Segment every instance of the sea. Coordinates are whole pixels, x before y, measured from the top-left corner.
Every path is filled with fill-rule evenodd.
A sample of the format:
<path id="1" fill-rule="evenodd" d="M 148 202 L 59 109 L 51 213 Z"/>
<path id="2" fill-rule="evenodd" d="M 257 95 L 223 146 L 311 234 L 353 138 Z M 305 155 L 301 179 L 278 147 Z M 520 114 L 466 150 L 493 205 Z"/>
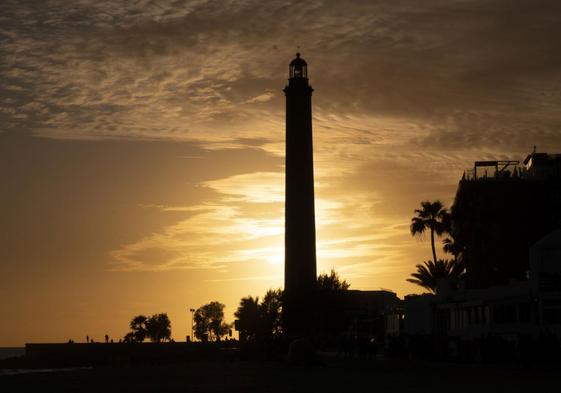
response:
<path id="1" fill-rule="evenodd" d="M 5 376 L 25 374 L 34 373 L 39 373 L 60 372 L 71 371 L 85 369 L 90 369 L 93 367 L 80 367 L 76 368 L 68 368 L 46 369 L 0 369 L 0 377 Z M 25 354 L 25 347 L 0 347 L 0 360 L 10 358 L 24 356 Z"/>
<path id="2" fill-rule="evenodd" d="M 25 354 L 25 348 L 23 347 L 0 347 L 0 360 L 8 358 L 24 356 Z"/>

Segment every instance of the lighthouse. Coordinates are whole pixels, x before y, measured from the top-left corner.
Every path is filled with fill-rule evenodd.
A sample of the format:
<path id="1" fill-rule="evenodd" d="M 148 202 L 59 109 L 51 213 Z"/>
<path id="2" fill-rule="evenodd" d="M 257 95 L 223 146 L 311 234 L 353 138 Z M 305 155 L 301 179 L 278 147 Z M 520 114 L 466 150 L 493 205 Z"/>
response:
<path id="1" fill-rule="evenodd" d="M 314 204 L 313 142 L 312 131 L 312 88 L 309 83 L 306 61 L 297 53 L 295 59 L 290 63 L 288 84 L 284 90 L 286 98 L 286 137 L 285 188 L 285 272 L 283 317 L 285 333 L 289 336 L 295 337 L 310 335 L 312 326 L 311 309 L 316 281 L 315 215 Z"/>

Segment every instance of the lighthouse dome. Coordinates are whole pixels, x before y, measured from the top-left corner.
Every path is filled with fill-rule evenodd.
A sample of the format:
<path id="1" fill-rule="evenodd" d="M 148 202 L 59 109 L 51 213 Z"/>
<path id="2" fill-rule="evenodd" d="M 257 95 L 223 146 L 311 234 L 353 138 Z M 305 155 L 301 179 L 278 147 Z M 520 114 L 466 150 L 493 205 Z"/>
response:
<path id="1" fill-rule="evenodd" d="M 289 76 L 291 79 L 294 78 L 307 78 L 307 64 L 305 60 L 300 57 L 300 53 L 296 53 L 296 58 L 292 60 L 289 66 Z"/>

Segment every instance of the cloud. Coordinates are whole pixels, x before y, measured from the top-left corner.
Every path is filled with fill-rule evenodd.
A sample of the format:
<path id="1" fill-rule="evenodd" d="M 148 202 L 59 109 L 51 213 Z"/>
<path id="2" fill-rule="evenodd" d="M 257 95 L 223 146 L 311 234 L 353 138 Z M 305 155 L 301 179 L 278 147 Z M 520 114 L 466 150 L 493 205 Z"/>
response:
<path id="1" fill-rule="evenodd" d="M 376 122 L 363 122 L 357 129 L 352 119 L 397 119 L 417 126 L 419 134 L 415 141 L 425 148 L 454 149 L 486 145 L 493 140 L 520 149 L 532 138 L 558 144 L 558 139 L 550 136 L 561 124 L 558 107 L 561 52 L 555 36 L 559 35 L 558 2 L 543 0 L 539 2 L 473 1 L 454 2 L 433 0 L 420 6 L 414 1 L 382 2 L 356 1 L 346 5 L 333 1 L 299 3 L 297 8 L 283 1 L 218 2 L 214 1 L 105 2 L 79 1 L 70 6 L 65 2 L 5 2 L 2 34 L 4 55 L 0 65 L 7 85 L 20 90 L 9 93 L 15 113 L 3 111 L 13 128 L 25 123 L 44 136 L 71 138 L 105 138 L 109 137 L 187 139 L 211 144 L 258 137 L 279 141 L 282 127 L 282 86 L 287 64 L 296 42 L 306 41 L 302 50 L 309 58 L 310 72 L 316 91 L 315 111 L 318 119 L 333 120 L 332 128 L 347 129 L 355 141 L 379 142 Z M 22 104 L 31 101 L 44 108 L 42 112 Z M 396 133 L 407 132 L 407 128 L 395 127 Z M 24 18 L 25 25 L 13 22 Z"/>
<path id="2" fill-rule="evenodd" d="M 223 194 L 229 195 L 228 201 L 238 200 L 255 203 L 280 203 L 284 201 L 284 175 L 277 172 L 259 172 L 255 173 L 250 173 L 217 180 L 204 182 L 203 185 Z"/>
<path id="3" fill-rule="evenodd" d="M 247 277 L 238 277 L 219 279 L 213 279 L 205 280 L 208 282 L 219 282 L 240 281 L 275 281 L 279 278 L 276 276 L 249 276 Z"/>
<path id="4" fill-rule="evenodd" d="M 258 150 L 280 158 L 284 153 L 284 88 L 288 63 L 298 46 L 309 64 L 309 73 L 313 87 L 315 164 L 320 265 L 352 266 L 359 276 L 403 269 L 418 257 L 407 232 L 408 216 L 419 200 L 441 198 L 450 202 L 460 173 L 476 159 L 519 158 L 536 144 L 543 151 L 561 150 L 561 56 L 559 3 L 553 0 L 525 1 L 442 0 L 352 1 L 182 1 L 174 0 L 146 1 L 5 1 L 0 5 L 0 71 L 4 82 L 0 90 L 0 120 L 4 131 L 30 131 L 37 136 L 55 139 L 93 141 L 188 141 L 219 156 L 225 151 Z M 188 175 L 195 190 L 210 192 L 205 203 L 182 204 L 180 200 L 149 200 L 144 210 L 160 214 L 189 214 L 113 249 L 114 269 L 136 270 L 205 269 L 224 271 L 230 262 L 279 260 L 278 244 L 282 244 L 282 167 L 257 170 L 251 162 L 232 175 L 205 168 L 210 161 L 196 158 L 201 169 Z"/>
<path id="5" fill-rule="evenodd" d="M 230 264 L 250 261 L 259 262 L 277 263 L 284 250 L 280 247 L 284 231 L 282 215 L 283 189 L 283 177 L 280 173 L 258 172 L 228 177 L 222 179 L 202 182 L 200 186 L 216 192 L 218 196 L 216 200 L 187 207 L 159 205 L 145 206 L 163 211 L 181 211 L 194 213 L 187 218 L 167 227 L 160 231 L 123 246 L 111 252 L 112 268 L 117 271 L 161 271 L 179 269 L 206 269 L 221 271 L 231 268 Z M 254 205 L 264 205 L 265 209 L 260 212 Z"/>

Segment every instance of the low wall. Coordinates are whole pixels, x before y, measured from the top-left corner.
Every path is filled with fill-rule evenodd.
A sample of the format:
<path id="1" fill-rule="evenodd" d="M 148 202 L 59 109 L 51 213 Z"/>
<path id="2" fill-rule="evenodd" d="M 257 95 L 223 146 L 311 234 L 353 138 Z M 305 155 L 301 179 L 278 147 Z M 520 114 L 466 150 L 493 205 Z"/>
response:
<path id="1" fill-rule="evenodd" d="M 25 357 L 28 361 L 59 365 L 94 365 L 128 363 L 161 363 L 184 362 L 196 360 L 216 360 L 232 358 L 238 350 L 234 348 L 225 348 L 213 343 L 86 343 L 68 343 L 64 344 L 25 344 Z"/>

